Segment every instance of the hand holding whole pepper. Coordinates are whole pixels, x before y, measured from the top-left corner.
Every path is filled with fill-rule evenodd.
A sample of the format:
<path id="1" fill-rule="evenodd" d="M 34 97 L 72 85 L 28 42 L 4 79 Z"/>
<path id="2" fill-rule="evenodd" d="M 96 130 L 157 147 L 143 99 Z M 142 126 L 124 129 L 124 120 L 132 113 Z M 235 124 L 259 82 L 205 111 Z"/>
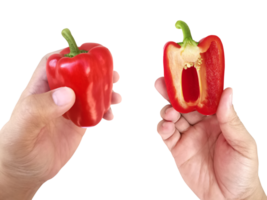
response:
<path id="1" fill-rule="evenodd" d="M 76 150 L 86 130 L 87 129 L 76 126 L 72 121 L 61 116 L 73 106 L 75 99 L 75 93 L 69 88 L 63 87 L 50 91 L 46 74 L 46 64 L 47 60 L 50 55 L 59 53 L 59 51 L 47 55 L 41 61 L 37 67 L 28 85 L 22 94 L 9 120 L 0 131 L 0 199 L 13 199 L 11 200 L 31 199 L 42 184 L 56 175 L 72 156 Z M 111 104 L 116 104 L 120 102 L 121 98 L 119 94 L 113 92 L 110 98 Z M 102 117 L 107 120 L 112 120 L 113 116 L 112 111 L 109 109 Z M 113 78 L 113 84 L 119 80 L 119 76 L 117 72 L 112 72 Z"/>

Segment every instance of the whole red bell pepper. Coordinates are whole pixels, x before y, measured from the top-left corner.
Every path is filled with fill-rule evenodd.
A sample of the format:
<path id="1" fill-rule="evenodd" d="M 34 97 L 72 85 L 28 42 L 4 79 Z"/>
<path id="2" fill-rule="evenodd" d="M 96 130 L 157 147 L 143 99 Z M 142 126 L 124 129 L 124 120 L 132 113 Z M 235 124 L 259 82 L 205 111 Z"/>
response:
<path id="1" fill-rule="evenodd" d="M 109 109 L 111 102 L 111 98 L 113 83 L 113 62 L 111 53 L 107 48 L 99 44 L 93 43 L 86 43 L 78 48 L 74 39 L 68 29 L 64 29 L 62 32 L 63 37 L 67 40 L 69 47 L 63 50 L 58 54 L 51 55 L 48 59 L 46 69 L 48 81 L 50 89 L 54 89 L 65 86 L 70 88 L 75 92 L 76 98 L 75 102 L 71 109 L 63 115 L 66 119 L 69 119 L 78 126 L 83 127 L 87 127 L 94 126 L 100 122 L 105 112 Z"/>
<path id="2" fill-rule="evenodd" d="M 164 76 L 166 84 L 168 96 L 172 105 L 178 112 L 187 113 L 196 110 L 200 113 L 206 115 L 215 114 L 217 109 L 223 89 L 224 79 L 224 70 L 225 66 L 223 45 L 219 37 L 211 35 L 203 39 L 196 43 L 192 38 L 189 28 L 185 22 L 181 21 L 177 21 L 175 26 L 179 29 L 182 29 L 184 38 L 182 43 L 168 42 L 164 48 Z"/>

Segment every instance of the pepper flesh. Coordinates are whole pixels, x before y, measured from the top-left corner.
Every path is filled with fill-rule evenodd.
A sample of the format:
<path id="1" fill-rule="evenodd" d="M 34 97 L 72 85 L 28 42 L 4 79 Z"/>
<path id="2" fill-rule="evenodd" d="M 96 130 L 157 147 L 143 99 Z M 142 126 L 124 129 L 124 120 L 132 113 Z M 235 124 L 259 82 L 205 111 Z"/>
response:
<path id="1" fill-rule="evenodd" d="M 190 31 L 186 23 L 182 21 L 176 21 L 176 27 L 183 30 L 184 39 L 182 43 L 168 42 L 164 48 L 164 76 L 168 94 L 171 104 L 178 112 L 187 113 L 196 110 L 200 113 L 206 115 L 211 115 L 215 113 L 217 109 L 223 89 L 224 79 L 224 70 L 225 66 L 223 45 L 219 37 L 211 35 L 201 40 L 197 43 L 192 39 Z"/>
<path id="2" fill-rule="evenodd" d="M 75 92 L 76 98 L 75 102 L 71 109 L 63 115 L 66 119 L 70 119 L 75 125 L 82 127 L 87 127 L 94 126 L 100 122 L 105 112 L 107 112 L 110 106 L 113 82 L 113 63 L 110 51 L 105 47 L 96 43 L 86 43 L 78 48 L 74 40 L 70 39 L 69 44 L 70 48 L 65 48 L 58 54 L 51 55 L 48 59 L 46 69 L 48 81 L 51 90 L 61 87 L 69 87 Z M 62 35 L 65 37 L 62 31 Z"/>

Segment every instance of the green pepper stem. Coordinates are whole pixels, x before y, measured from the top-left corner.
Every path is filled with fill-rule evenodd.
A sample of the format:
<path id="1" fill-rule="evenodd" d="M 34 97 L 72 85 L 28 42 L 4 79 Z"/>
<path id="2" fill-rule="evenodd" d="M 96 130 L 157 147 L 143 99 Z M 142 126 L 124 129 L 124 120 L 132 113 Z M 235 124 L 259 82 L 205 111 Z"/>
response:
<path id="1" fill-rule="evenodd" d="M 65 56 L 69 57 L 73 57 L 79 54 L 80 52 L 80 51 L 71 33 L 69 29 L 65 28 L 67 29 L 63 29 L 62 31 L 62 35 L 67 41 L 69 45 L 70 51 L 70 53 Z"/>
<path id="2" fill-rule="evenodd" d="M 179 38 L 180 42 L 177 43 L 181 45 L 183 44 L 190 43 L 195 45 L 196 43 L 196 42 L 193 38 L 193 36 L 190 28 L 188 24 L 184 21 L 180 19 L 178 21 L 177 19 L 175 23 L 174 24 L 174 28 L 177 29 L 178 33 L 178 40 Z M 181 35 L 179 35 L 179 32 L 181 32 Z"/>
<path id="3" fill-rule="evenodd" d="M 178 33 L 179 39 L 180 39 L 193 38 L 191 30 L 186 22 L 180 19 L 181 20 L 176 20 L 176 22 L 174 24 L 174 28 L 181 32 L 182 38 L 181 37 L 181 35 L 180 37 Z"/>

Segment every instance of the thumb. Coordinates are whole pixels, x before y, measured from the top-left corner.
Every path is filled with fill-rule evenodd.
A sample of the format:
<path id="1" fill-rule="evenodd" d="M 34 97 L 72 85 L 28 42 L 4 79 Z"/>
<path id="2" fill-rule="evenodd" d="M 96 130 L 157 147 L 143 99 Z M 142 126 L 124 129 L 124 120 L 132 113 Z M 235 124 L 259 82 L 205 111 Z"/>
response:
<path id="1" fill-rule="evenodd" d="M 19 125 L 20 129 L 30 131 L 35 131 L 39 132 L 41 128 L 45 126 L 48 122 L 61 116 L 67 111 L 71 108 L 75 101 L 75 95 L 72 89 L 66 87 L 62 87 L 45 93 L 39 94 L 34 94 L 27 97 L 21 101 L 19 103 L 14 111 L 13 117 L 15 121 L 15 123 Z"/>
<path id="2" fill-rule="evenodd" d="M 231 88 L 226 88 L 222 94 L 220 102 L 217 111 L 216 115 L 223 135 L 226 140 L 230 146 L 232 146 L 235 150 L 239 152 L 243 152 L 244 150 L 255 146 L 255 141 L 246 129 L 242 122 L 240 120 L 236 112 L 235 111 L 232 103 L 233 91 Z"/>

